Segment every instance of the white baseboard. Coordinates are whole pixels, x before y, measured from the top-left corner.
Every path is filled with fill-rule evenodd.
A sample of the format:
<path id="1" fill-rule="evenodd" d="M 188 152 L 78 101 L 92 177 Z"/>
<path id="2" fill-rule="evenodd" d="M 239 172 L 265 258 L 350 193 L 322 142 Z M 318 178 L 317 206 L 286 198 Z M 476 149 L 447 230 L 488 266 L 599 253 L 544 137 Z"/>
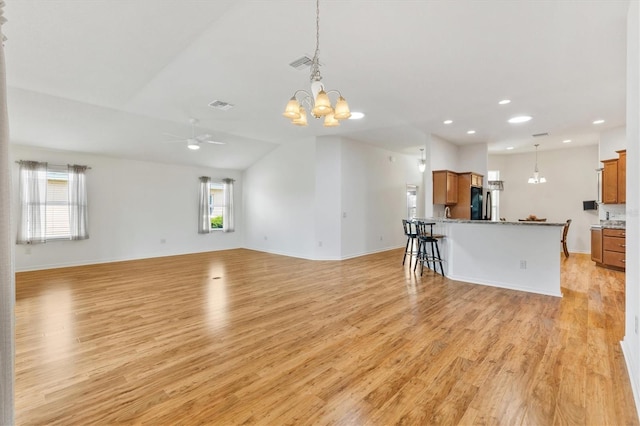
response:
<path id="1" fill-rule="evenodd" d="M 637 417 L 640 410 L 640 397 L 639 393 L 638 384 L 636 380 L 639 376 L 638 377 L 638 373 L 634 367 L 631 356 L 632 352 L 628 346 L 628 342 L 624 340 L 620 342 L 620 343 L 623 354 L 625 361 L 635 403 L 636 409 L 636 415 Z"/>

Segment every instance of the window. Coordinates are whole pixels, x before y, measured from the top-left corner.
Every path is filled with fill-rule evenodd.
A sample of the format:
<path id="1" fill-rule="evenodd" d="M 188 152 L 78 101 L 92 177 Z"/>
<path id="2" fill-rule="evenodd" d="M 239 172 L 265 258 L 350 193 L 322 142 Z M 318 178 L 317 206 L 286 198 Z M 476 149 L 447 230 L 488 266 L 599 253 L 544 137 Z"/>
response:
<path id="1" fill-rule="evenodd" d="M 68 172 L 56 171 L 48 169 L 47 174 L 46 201 L 45 206 L 45 236 L 47 240 L 56 239 L 70 239 L 69 209 L 68 182 Z"/>
<path id="2" fill-rule="evenodd" d="M 85 178 L 86 166 L 56 166 L 30 161 L 21 161 L 19 174 L 20 196 L 20 211 L 17 242 L 21 244 L 42 243 L 53 240 L 78 240 L 88 238 L 87 225 L 87 202 Z"/>
<path id="3" fill-rule="evenodd" d="M 414 219 L 417 214 L 417 193 L 418 187 L 415 185 L 407 185 L 407 219 Z"/>
<path id="4" fill-rule="evenodd" d="M 213 230 L 221 230 L 224 232 L 234 232 L 234 227 L 233 189 L 235 180 L 226 178 L 219 182 L 212 182 L 210 177 L 202 176 L 200 180 L 199 215 L 198 232 L 204 234 L 209 233 Z"/>
<path id="5" fill-rule="evenodd" d="M 491 215 L 492 221 L 500 221 L 499 212 L 499 198 L 500 190 L 491 190 Z M 488 181 L 500 181 L 500 172 L 496 170 L 488 170 Z"/>
<path id="6" fill-rule="evenodd" d="M 223 229 L 224 204 L 224 189 L 222 183 L 215 183 L 210 183 L 209 198 L 209 215 L 210 219 L 211 229 Z"/>

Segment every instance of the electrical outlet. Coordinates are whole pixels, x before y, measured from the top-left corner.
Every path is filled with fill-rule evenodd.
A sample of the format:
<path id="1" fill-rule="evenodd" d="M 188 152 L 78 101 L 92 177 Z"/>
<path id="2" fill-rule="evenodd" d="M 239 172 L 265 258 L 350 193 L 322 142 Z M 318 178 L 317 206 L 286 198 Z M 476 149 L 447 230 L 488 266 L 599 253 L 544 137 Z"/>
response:
<path id="1" fill-rule="evenodd" d="M 160 239 L 160 243 L 163 244 L 167 243 L 166 242 L 166 240 L 167 239 L 164 238 Z"/>
<path id="2" fill-rule="evenodd" d="M 527 261 L 525 260 L 521 260 L 520 263 L 520 269 L 527 269 Z"/>
<path id="3" fill-rule="evenodd" d="M 321 241 L 318 242 L 318 247 L 322 247 L 323 246 L 323 242 Z"/>

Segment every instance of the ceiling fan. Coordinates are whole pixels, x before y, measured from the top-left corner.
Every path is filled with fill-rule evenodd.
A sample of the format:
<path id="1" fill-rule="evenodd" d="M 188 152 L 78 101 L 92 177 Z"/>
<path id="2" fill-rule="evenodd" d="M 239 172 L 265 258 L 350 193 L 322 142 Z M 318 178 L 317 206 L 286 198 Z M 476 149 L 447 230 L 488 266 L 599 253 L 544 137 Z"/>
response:
<path id="1" fill-rule="evenodd" d="M 199 121 L 194 118 L 190 118 L 189 122 L 191 125 L 191 137 L 182 138 L 179 136 L 168 134 L 170 136 L 178 138 L 178 139 L 170 141 L 166 141 L 170 143 L 175 142 L 186 142 L 188 148 L 192 150 L 196 150 L 200 149 L 200 145 L 204 143 L 219 145 L 224 145 L 225 142 L 216 141 L 212 140 L 210 134 L 205 134 L 195 135 L 195 124 Z"/>

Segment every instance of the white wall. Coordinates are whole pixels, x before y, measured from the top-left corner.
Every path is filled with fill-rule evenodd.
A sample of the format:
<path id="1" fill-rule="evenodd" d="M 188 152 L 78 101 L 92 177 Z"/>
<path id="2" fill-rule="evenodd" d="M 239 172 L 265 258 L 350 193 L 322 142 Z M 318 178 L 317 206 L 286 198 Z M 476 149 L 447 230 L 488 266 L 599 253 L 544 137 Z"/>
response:
<path id="1" fill-rule="evenodd" d="M 419 206 L 424 196 L 416 157 L 394 153 L 359 142 L 333 137 L 322 137 L 315 140 L 305 140 L 281 146 L 246 170 L 244 176 L 245 187 L 246 247 L 258 250 L 312 259 L 342 259 L 402 246 L 406 243 L 400 220 L 406 217 L 406 184 L 419 186 Z"/>
<path id="2" fill-rule="evenodd" d="M 89 230 L 90 236 L 89 240 L 52 242 L 39 245 L 16 245 L 16 270 L 21 271 L 117 261 L 236 248 L 242 246 L 242 182 L 237 171 L 207 169 L 128 160 L 63 151 L 51 151 L 19 145 L 11 145 L 12 160 L 25 160 L 46 161 L 52 164 L 85 164 L 91 167 L 87 176 L 89 207 Z M 236 179 L 236 232 L 230 233 L 216 232 L 204 235 L 197 234 L 199 175 L 222 179 L 226 177 Z M 18 197 L 18 165 L 13 165 L 13 196 Z M 17 198 L 13 202 L 15 218 L 19 216 L 19 204 Z"/>
<path id="3" fill-rule="evenodd" d="M 624 354 L 637 408 L 640 409 L 640 340 L 636 326 L 640 313 L 640 267 L 638 260 L 640 253 L 640 222 L 639 217 L 640 205 L 640 151 L 638 144 L 640 137 L 640 6 L 638 2 L 631 2 L 628 15 L 627 28 L 627 101 L 626 122 L 627 144 L 627 205 L 626 221 L 627 249 L 626 256 L 628 260 L 626 270 L 625 336 L 621 346 Z"/>
<path id="4" fill-rule="evenodd" d="M 247 248 L 284 255 L 306 258 L 314 258 L 315 252 L 316 178 L 316 144 L 314 139 L 309 138 L 281 145 L 246 170 L 244 174 L 244 201 L 246 229 L 245 234 L 245 244 Z"/>
<path id="5" fill-rule="evenodd" d="M 618 158 L 618 153 L 615 151 L 626 149 L 627 145 L 626 129 L 625 126 L 615 128 L 604 131 L 600 134 L 599 153 L 599 161 Z"/>
<path id="6" fill-rule="evenodd" d="M 459 147 L 451 142 L 445 140 L 435 135 L 431 134 L 429 138 L 430 160 L 430 170 L 425 171 L 429 192 L 426 198 L 426 203 L 427 217 L 444 217 L 445 205 L 433 205 L 433 186 L 432 171 L 437 170 L 448 170 L 456 172 L 461 171 L 459 165 Z"/>
<path id="7" fill-rule="evenodd" d="M 510 221 L 515 221 L 533 214 L 550 222 L 562 222 L 572 218 L 572 222 L 568 236 L 568 248 L 570 252 L 590 253 L 590 225 L 599 222 L 597 211 L 583 211 L 583 201 L 596 199 L 597 191 L 597 179 L 595 170 L 598 166 L 598 146 L 568 148 L 559 150 L 538 152 L 538 165 L 541 175 L 547 179 L 547 183 L 534 185 L 526 182 L 532 174 L 535 164 L 535 153 L 496 155 L 489 155 L 489 170 L 500 170 L 500 176 L 504 183 L 504 190 L 500 194 L 500 216 Z"/>
<path id="8" fill-rule="evenodd" d="M 486 143 L 479 143 L 466 146 L 461 146 L 458 151 L 459 155 L 458 166 L 458 172 L 474 172 L 483 175 L 484 177 L 483 181 L 486 187 L 487 176 L 488 156 L 488 147 Z"/>
<path id="9" fill-rule="evenodd" d="M 430 137 L 430 154 L 431 152 L 430 164 L 432 170 L 443 170 L 460 171 L 459 160 L 459 147 L 451 142 L 445 140 L 433 134 Z"/>
<path id="10" fill-rule="evenodd" d="M 359 142 L 343 139 L 342 144 L 342 257 L 347 258 L 403 246 L 407 243 L 403 234 L 401 220 L 407 216 L 406 199 L 406 184 L 418 185 L 422 194 L 422 175 L 418 170 L 416 157 L 397 154 Z M 418 206 L 422 204 L 419 199 Z"/>
<path id="11" fill-rule="evenodd" d="M 623 126 L 602 132 L 600 137 L 599 152 L 600 161 L 610 159 L 615 159 L 619 157 L 619 154 L 615 151 L 627 149 L 626 128 L 627 127 Z M 599 204 L 599 220 L 607 220 L 607 213 L 610 220 L 626 220 L 626 208 L 625 204 Z M 599 167 L 603 166 L 600 162 Z"/>
<path id="12" fill-rule="evenodd" d="M 330 260 L 337 260 L 342 258 L 342 221 L 341 217 L 342 211 L 342 143 L 339 137 L 322 137 L 317 140 L 316 146 L 315 195 L 315 242 L 315 259 Z"/>

